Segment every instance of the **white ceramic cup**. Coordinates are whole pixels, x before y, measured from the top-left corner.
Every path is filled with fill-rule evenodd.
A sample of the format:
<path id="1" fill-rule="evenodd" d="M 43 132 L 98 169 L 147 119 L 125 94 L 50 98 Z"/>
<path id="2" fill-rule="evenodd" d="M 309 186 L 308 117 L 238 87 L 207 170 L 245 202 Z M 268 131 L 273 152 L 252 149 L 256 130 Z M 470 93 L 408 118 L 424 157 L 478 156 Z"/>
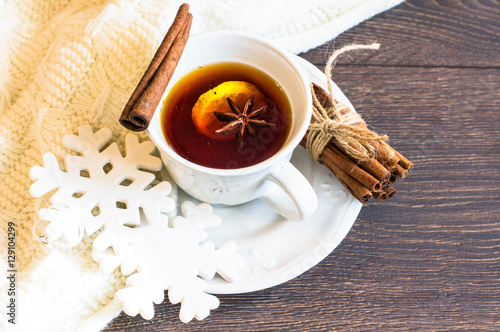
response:
<path id="1" fill-rule="evenodd" d="M 225 62 L 238 62 L 250 65 L 263 71 L 272 77 L 280 84 L 290 101 L 292 112 L 292 121 L 290 133 L 283 147 L 274 155 L 260 163 L 247 167 L 236 169 L 216 169 L 198 165 L 181 157 L 170 147 L 163 134 L 160 119 L 163 101 L 157 108 L 148 128 L 148 134 L 160 151 L 164 163 L 169 173 L 178 186 L 195 198 L 208 203 L 234 205 L 248 202 L 257 198 L 261 199 L 285 218 L 293 220 L 301 219 L 311 215 L 317 207 L 317 197 L 309 182 L 289 161 L 292 153 L 303 137 L 309 125 L 312 111 L 312 100 L 309 84 L 292 55 L 279 49 L 263 39 L 246 33 L 226 31 L 217 31 L 198 34 L 190 37 L 173 76 L 161 100 L 166 98 L 171 88 L 178 79 L 200 66 L 212 63 Z"/>

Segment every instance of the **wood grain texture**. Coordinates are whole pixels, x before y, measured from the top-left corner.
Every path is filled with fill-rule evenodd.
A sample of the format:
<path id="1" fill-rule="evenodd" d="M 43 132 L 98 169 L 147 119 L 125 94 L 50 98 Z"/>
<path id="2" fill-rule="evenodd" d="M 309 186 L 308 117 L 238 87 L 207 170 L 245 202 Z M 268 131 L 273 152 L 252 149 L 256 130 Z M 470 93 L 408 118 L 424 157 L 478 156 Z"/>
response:
<path id="1" fill-rule="evenodd" d="M 379 133 L 388 133 L 392 146 L 415 163 L 412 174 L 396 183 L 397 194 L 391 200 L 366 204 L 352 229 L 338 248 L 319 264 L 304 274 L 282 285 L 254 293 L 218 296 L 222 304 L 207 319 L 184 324 L 178 320 L 179 306 L 166 302 L 155 306 L 155 318 L 150 321 L 122 314 L 109 325 L 108 331 L 357 331 L 455 331 L 460 330 L 500 331 L 500 143 L 500 72 L 498 52 L 500 48 L 500 3 L 493 1 L 409 1 L 362 24 L 329 43 L 302 55 L 322 67 L 331 49 L 348 43 L 375 39 L 383 44 L 382 50 L 368 54 L 358 54 L 339 62 L 334 71 L 334 79 L 364 118 Z M 471 48 L 463 47 L 465 41 Z"/>
<path id="2" fill-rule="evenodd" d="M 337 48 L 350 43 L 356 43 L 367 44 L 373 42 L 379 42 L 382 46 L 379 52 L 366 53 L 340 59 L 339 63 L 406 66 L 486 67 L 500 67 L 500 59 L 498 55 L 500 48 L 500 6 L 498 1 L 490 0 L 481 1 L 477 0 L 420 0 L 404 1 L 404 3 L 369 20 L 339 36 L 334 42 L 327 43 L 302 56 L 316 65 L 324 64 L 328 55 L 332 52 L 333 47 Z"/>

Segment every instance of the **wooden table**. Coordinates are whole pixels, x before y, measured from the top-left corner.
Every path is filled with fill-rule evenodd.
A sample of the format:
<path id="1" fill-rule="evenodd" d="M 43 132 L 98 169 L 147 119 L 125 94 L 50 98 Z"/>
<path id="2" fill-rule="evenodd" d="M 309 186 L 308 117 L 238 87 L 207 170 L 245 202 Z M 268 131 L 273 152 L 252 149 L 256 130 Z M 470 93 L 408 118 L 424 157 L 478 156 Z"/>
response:
<path id="1" fill-rule="evenodd" d="M 277 287 L 247 294 L 218 296 L 222 304 L 204 320 L 184 324 L 178 319 L 179 306 L 166 302 L 155 306 L 155 318 L 150 321 L 122 314 L 110 324 L 108 331 L 275 331 L 390 330 L 500 330 L 500 10 L 500 2 L 491 0 L 445 0 L 435 1 L 411 0 L 373 18 L 348 31 L 329 43 L 301 55 L 322 69 L 331 50 L 354 42 L 363 43 L 380 42 L 381 50 L 356 53 L 342 57 L 334 71 L 334 79 L 364 118 L 378 132 L 390 135 L 390 144 L 415 163 L 413 173 L 396 184 L 397 195 L 386 202 L 371 201 L 364 206 L 352 229 L 339 247 L 318 265 L 299 277 Z"/>

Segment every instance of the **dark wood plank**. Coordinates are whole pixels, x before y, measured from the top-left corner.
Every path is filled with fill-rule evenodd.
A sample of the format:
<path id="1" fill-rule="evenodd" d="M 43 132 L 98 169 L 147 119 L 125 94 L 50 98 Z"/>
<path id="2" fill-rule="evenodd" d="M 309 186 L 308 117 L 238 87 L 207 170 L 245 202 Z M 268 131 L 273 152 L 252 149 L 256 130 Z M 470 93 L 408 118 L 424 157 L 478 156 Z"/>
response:
<path id="1" fill-rule="evenodd" d="M 339 48 L 347 44 L 356 43 L 365 44 L 378 41 L 381 45 L 381 49 L 376 52 L 359 53 L 351 57 L 342 57 L 338 63 L 344 63 L 380 65 L 477 67 L 500 67 L 500 6 L 499 1 L 489 0 L 482 1 L 474 0 L 441 0 L 437 1 L 421 0 L 409 0 L 390 10 L 380 14 L 371 19 L 366 21 L 344 33 L 332 41 L 321 46 L 313 52 L 308 52 L 302 56 L 317 65 L 323 65 L 334 47 Z"/>
<path id="2" fill-rule="evenodd" d="M 153 330 L 160 331 L 330 331 L 334 329 L 349 330 L 499 330 L 500 296 L 500 173 L 497 168 L 500 163 L 500 95 L 500 70 L 492 68 L 428 68 L 338 65 L 334 71 L 336 81 L 366 120 L 381 133 L 388 133 L 393 146 L 416 163 L 415 168 L 409 177 L 396 183 L 397 195 L 384 203 L 370 203 L 364 207 L 352 230 L 337 249 L 321 263 L 303 275 L 283 285 L 254 293 L 219 296 L 222 305 L 205 320 L 182 324 L 178 318 L 179 307 L 166 302 L 156 306 L 155 320 L 147 321 L 122 315 L 109 326 L 108 331 L 130 330 L 135 331 Z"/>

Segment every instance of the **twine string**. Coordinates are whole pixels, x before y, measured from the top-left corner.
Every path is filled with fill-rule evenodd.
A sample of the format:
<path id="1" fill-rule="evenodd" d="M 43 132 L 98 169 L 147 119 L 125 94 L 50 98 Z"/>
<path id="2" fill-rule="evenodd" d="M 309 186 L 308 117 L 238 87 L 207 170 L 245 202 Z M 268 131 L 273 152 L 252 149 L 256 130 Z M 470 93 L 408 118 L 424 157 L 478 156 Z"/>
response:
<path id="1" fill-rule="evenodd" d="M 368 45 L 359 45 L 355 44 L 346 46 L 332 53 L 327 62 L 325 68 L 325 74 L 327 78 L 328 90 L 332 107 L 327 108 L 323 107 L 315 93 L 311 83 L 311 87 L 313 100 L 313 112 L 306 143 L 306 148 L 315 161 L 320 162 L 322 152 L 333 137 L 337 140 L 349 155 L 360 161 L 366 161 L 375 156 L 376 150 L 372 143 L 375 141 L 383 148 L 388 147 L 385 141 L 389 138 L 385 135 L 380 136 L 367 128 L 365 123 L 359 114 L 355 112 L 340 112 L 337 106 L 337 103 L 333 97 L 333 88 L 331 78 L 331 73 L 335 64 L 335 60 L 342 54 L 350 51 L 368 49 L 379 49 L 380 44 L 375 43 Z"/>

